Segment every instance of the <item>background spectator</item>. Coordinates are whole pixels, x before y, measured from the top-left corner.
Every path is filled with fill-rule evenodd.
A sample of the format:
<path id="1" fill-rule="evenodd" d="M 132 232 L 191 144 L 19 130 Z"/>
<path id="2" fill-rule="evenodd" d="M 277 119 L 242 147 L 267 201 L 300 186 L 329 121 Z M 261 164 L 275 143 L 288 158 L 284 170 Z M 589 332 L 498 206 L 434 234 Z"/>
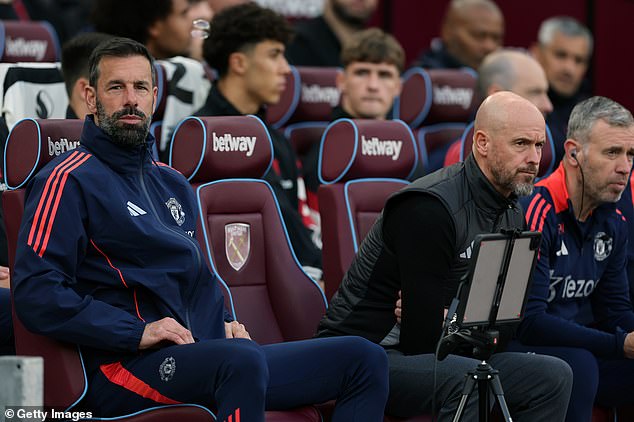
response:
<path id="1" fill-rule="evenodd" d="M 531 51 L 544 69 L 549 83 L 550 89 L 548 94 L 553 105 L 553 112 L 546 118 L 555 143 L 555 163 L 558 164 L 564 155 L 563 144 L 566 139 L 568 121 L 572 110 L 576 104 L 589 96 L 587 89 L 583 89 L 582 85 L 589 63 L 593 48 L 593 37 L 589 30 L 575 19 L 568 17 L 553 17 L 544 21 L 540 27 L 538 35 L 538 42 L 531 47 Z"/>
<path id="2" fill-rule="evenodd" d="M 192 22 L 189 13 L 190 4 L 188 0 L 95 0 L 92 18 L 96 30 L 101 32 L 133 39 L 145 45 L 155 59 L 163 59 L 179 55 L 188 56 L 191 46 L 191 36 Z"/>
<path id="3" fill-rule="evenodd" d="M 78 118 L 83 119 L 89 112 L 85 100 L 85 89 L 89 84 L 89 71 L 88 60 L 90 55 L 100 43 L 112 37 L 111 35 L 97 32 L 81 33 L 65 43 L 62 49 L 62 57 L 61 68 L 69 100 L 66 118 Z"/>
<path id="4" fill-rule="evenodd" d="M 325 0 L 324 5 L 323 15 L 297 24 L 295 38 L 289 46 L 286 53 L 290 63 L 294 65 L 305 66 L 341 66 L 340 55 L 342 45 L 346 43 L 351 35 L 365 27 L 368 21 L 377 8 L 378 0 Z"/>
<path id="5" fill-rule="evenodd" d="M 420 57 L 418 65 L 427 68 L 458 68 L 466 66 L 477 69 L 486 55 L 502 46 L 504 34 L 504 18 L 501 11 L 495 3 L 489 0 L 452 0 L 449 5 L 445 14 L 441 30 L 441 38 L 432 40 L 431 48 Z"/>

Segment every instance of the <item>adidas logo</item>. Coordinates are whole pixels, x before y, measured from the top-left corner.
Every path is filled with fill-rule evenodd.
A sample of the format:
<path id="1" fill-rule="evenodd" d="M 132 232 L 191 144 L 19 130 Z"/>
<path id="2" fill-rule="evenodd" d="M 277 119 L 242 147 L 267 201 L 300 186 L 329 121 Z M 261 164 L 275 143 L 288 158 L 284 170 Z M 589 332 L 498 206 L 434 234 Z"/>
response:
<path id="1" fill-rule="evenodd" d="M 471 258 L 474 242 L 473 240 L 471 243 L 464 252 L 460 253 L 459 257 L 465 259 L 469 259 Z"/>
<path id="2" fill-rule="evenodd" d="M 137 205 L 129 201 L 127 203 L 127 208 L 131 216 L 135 217 L 138 216 L 147 214 L 147 212 L 145 211 Z"/>
<path id="3" fill-rule="evenodd" d="M 568 251 L 563 240 L 562 239 L 561 248 L 556 252 L 556 256 L 565 256 L 569 255 Z"/>

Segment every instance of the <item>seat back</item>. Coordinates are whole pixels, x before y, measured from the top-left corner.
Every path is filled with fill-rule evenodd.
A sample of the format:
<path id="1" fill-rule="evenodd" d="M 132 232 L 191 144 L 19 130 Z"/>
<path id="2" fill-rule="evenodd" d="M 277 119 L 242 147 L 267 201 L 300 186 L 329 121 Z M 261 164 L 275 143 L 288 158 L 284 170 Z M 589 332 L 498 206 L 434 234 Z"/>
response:
<path id="1" fill-rule="evenodd" d="M 542 150 L 542 154 L 537 177 L 542 178 L 548 176 L 554 169 L 554 158 L 555 154 L 554 149 L 554 143 L 551 132 L 547 124 L 546 126 L 546 142 Z M 471 122 L 465 129 L 460 139 L 461 144 L 460 149 L 459 161 L 463 161 L 471 152 L 473 143 L 474 129 L 474 122 Z"/>
<path id="2" fill-rule="evenodd" d="M 339 104 L 340 94 L 336 84 L 337 74 L 342 70 L 335 67 L 297 67 L 291 66 L 291 72 L 288 77 L 287 86 L 282 101 L 268 109 L 267 116 L 270 124 L 276 128 L 284 128 L 284 134 L 293 147 L 303 166 L 316 170 L 316 163 L 304 163 L 303 159 L 307 156 L 313 147 L 318 144 L 325 129 L 330 122 L 333 108 Z"/>
<path id="3" fill-rule="evenodd" d="M 185 175 L 194 186 L 200 210 L 199 240 L 212 270 L 216 273 L 225 292 L 225 300 L 234 317 L 246 325 L 252 337 L 262 344 L 309 338 L 313 336 L 319 320 L 325 311 L 326 302 L 316 282 L 303 272 L 292 249 L 275 196 L 269 184 L 261 178 L 271 165 L 273 156 L 272 142 L 264 123 L 255 116 L 234 116 L 230 117 L 190 117 L 181 122 L 174 134 L 169 164 Z"/>
<path id="4" fill-rule="evenodd" d="M 5 179 L 9 189 L 3 193 L 3 207 L 7 237 L 10 268 L 14 262 L 19 228 L 24 208 L 24 187 L 28 182 L 43 166 L 65 150 L 75 148 L 78 144 L 83 122 L 79 120 L 68 120 L 50 119 L 46 120 L 24 119 L 16 124 L 8 137 L 4 157 Z M 13 320 L 15 335 L 16 351 L 17 355 L 36 356 L 43 356 L 45 362 L 44 369 L 44 405 L 62 409 L 69 408 L 82 397 L 87 386 L 85 375 L 77 346 L 56 341 L 49 338 L 31 333 L 24 327 L 14 311 Z"/>
<path id="5" fill-rule="evenodd" d="M 0 21 L 0 62 L 10 63 L 23 62 L 54 62 L 60 60 L 60 47 L 58 38 L 55 30 L 47 21 Z"/>
<path id="6" fill-rule="evenodd" d="M 413 128 L 417 128 L 421 126 L 447 122 L 458 122 L 467 123 L 472 119 L 480 100 L 476 94 L 476 88 L 477 76 L 473 70 L 468 68 L 458 69 L 431 69 L 427 70 L 419 67 L 415 67 L 408 70 L 403 76 L 403 88 L 400 97 L 395 101 L 394 110 L 394 116 L 404 121 Z"/>
<path id="7" fill-rule="evenodd" d="M 415 67 L 407 71 L 403 76 L 403 88 L 401 96 L 395 103 L 395 116 L 401 118 L 413 128 L 420 128 L 417 135 L 419 149 L 426 172 L 433 172 L 442 166 L 445 155 L 452 142 L 459 139 L 461 132 L 458 128 L 470 122 L 480 101 L 476 94 L 477 75 L 470 68 L 456 69 L 433 69 L 427 70 Z"/>
<path id="8" fill-rule="evenodd" d="M 329 299 L 336 290 L 363 240 L 381 211 L 388 196 L 408 184 L 407 180 L 415 170 L 418 158 L 418 153 L 411 130 L 405 123 L 399 120 L 384 121 L 340 119 L 330 124 L 322 138 L 319 157 L 319 177 L 322 184 L 318 190 L 320 215 L 322 223 L 322 257 L 326 295 Z"/>
<path id="9" fill-rule="evenodd" d="M 269 107 L 267 111 L 267 121 L 272 127 L 277 128 L 287 127 L 292 124 L 302 122 L 329 121 L 333 109 L 339 102 L 340 94 L 336 85 L 336 78 L 341 69 L 334 67 L 313 67 L 291 66 L 291 71 L 287 76 L 286 88 L 279 102 Z"/>
<path id="10" fill-rule="evenodd" d="M 440 123 L 420 128 L 417 133 L 417 145 L 424 167 L 429 173 L 442 167 L 445 154 L 452 143 L 460 139 L 467 125 L 464 123 Z"/>

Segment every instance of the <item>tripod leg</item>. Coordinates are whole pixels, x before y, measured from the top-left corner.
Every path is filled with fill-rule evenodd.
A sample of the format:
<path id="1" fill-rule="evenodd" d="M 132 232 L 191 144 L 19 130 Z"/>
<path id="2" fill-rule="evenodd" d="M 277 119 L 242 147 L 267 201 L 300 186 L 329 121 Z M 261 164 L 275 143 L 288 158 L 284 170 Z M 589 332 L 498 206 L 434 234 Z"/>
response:
<path id="1" fill-rule="evenodd" d="M 489 414 L 490 410 L 489 405 L 489 391 L 488 382 L 491 379 L 479 379 L 478 382 L 479 404 L 479 422 L 489 422 Z"/>
<path id="2" fill-rule="evenodd" d="M 493 392 L 497 399 L 505 421 L 512 422 L 512 420 L 504 395 L 501 384 L 499 379 L 498 374 L 494 374 L 490 379 L 490 383 L 489 384 Z"/>
<path id="3" fill-rule="evenodd" d="M 474 388 L 476 382 L 475 377 L 473 373 L 470 373 L 466 375 L 460 402 L 458 406 L 457 410 L 452 422 L 458 422 L 461 420 L 464 409 L 469 398 Z"/>

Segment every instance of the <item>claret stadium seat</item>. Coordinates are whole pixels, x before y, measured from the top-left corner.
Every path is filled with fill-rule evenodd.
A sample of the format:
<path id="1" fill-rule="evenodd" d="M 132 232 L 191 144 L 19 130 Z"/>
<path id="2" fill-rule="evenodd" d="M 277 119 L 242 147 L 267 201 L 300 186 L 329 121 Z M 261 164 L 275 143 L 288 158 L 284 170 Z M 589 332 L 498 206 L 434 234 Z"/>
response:
<path id="1" fill-rule="evenodd" d="M 56 31 L 47 21 L 17 21 L 5 20 L 0 22 L 0 62 L 10 63 L 25 62 L 55 62 L 60 60 L 60 53 L 61 49 Z"/>
<path id="2" fill-rule="evenodd" d="M 313 338 L 318 323 L 328 305 L 317 283 L 303 271 L 293 251 L 271 186 L 262 178 L 272 164 L 273 149 L 269 134 L 262 121 L 255 116 L 232 116 L 227 117 L 190 117 L 183 120 L 174 133 L 169 164 L 187 177 L 195 190 L 199 206 L 199 226 L 197 236 L 210 266 L 219 277 L 219 281 L 225 293 L 225 302 L 234 317 L 246 326 L 252 338 L 260 344 L 266 344 Z M 291 416 L 298 412 L 305 414 L 314 409 L 314 421 L 320 421 L 321 417 L 312 406 L 280 413 Z"/>
<path id="3" fill-rule="evenodd" d="M 451 143 L 460 137 L 466 126 L 473 118 L 476 109 L 480 101 L 476 91 L 476 75 L 474 71 L 468 68 L 458 69 L 426 69 L 415 67 L 408 70 L 403 76 L 403 88 L 401 96 L 395 101 L 395 116 L 406 122 L 415 131 L 421 160 L 426 171 L 430 172 L 442 167 L 444 155 Z"/>
<path id="4" fill-rule="evenodd" d="M 340 119 L 330 124 L 324 133 L 321 144 L 319 158 L 319 177 L 322 183 L 318 192 L 322 228 L 324 280 L 328 299 L 334 294 L 366 234 L 383 208 L 385 201 L 389 195 L 407 185 L 407 180 L 416 168 L 418 154 L 412 132 L 406 124 L 399 120 L 386 120 L 388 121 Z"/>

